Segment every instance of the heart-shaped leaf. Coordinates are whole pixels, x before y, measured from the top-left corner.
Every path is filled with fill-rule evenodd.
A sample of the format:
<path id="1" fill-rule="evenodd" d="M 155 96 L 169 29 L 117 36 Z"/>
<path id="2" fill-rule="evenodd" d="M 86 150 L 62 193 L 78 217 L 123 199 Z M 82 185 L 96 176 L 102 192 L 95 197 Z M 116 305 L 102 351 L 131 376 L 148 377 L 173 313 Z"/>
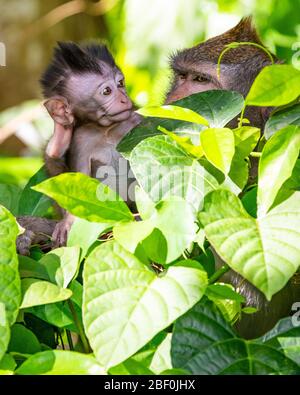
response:
<path id="1" fill-rule="evenodd" d="M 157 334 L 190 308 L 203 296 L 207 282 L 207 274 L 202 270 L 194 267 L 172 266 L 163 276 L 159 277 L 125 249 L 115 242 L 106 242 L 94 250 L 86 260 L 83 274 L 84 282 L 83 318 L 85 330 L 96 357 L 100 364 L 107 367 L 111 367 L 125 360 L 136 352 Z"/>
<path id="2" fill-rule="evenodd" d="M 204 212 L 199 214 L 200 221 L 204 226 L 206 237 L 214 247 L 219 255 L 233 269 L 244 277 L 262 291 L 266 296 L 268 300 L 285 285 L 298 268 L 300 263 L 300 232 L 299 228 L 300 212 L 300 193 L 296 192 L 274 208 L 267 214 L 256 219 L 249 215 L 238 198 L 230 192 L 225 190 L 218 190 L 210 193 L 205 199 Z"/>

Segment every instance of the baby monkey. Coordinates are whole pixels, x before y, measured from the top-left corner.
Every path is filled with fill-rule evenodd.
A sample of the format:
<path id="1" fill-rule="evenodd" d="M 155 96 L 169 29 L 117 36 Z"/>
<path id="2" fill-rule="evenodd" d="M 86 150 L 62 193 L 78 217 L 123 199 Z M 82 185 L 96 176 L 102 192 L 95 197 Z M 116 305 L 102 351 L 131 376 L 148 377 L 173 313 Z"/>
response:
<path id="1" fill-rule="evenodd" d="M 55 49 L 53 59 L 41 79 L 41 83 L 46 100 L 44 104 L 54 122 L 54 133 L 46 148 L 45 155 L 45 164 L 49 176 L 54 176 L 66 171 L 80 172 L 96 178 L 96 173 L 103 165 L 105 169 L 111 166 L 119 175 L 118 163 L 121 156 L 116 150 L 116 146 L 123 136 L 140 122 L 140 118 L 133 110 L 133 105 L 126 92 L 124 79 L 124 75 L 115 63 L 114 59 L 105 45 L 95 44 L 80 46 L 74 43 L 59 43 Z M 55 247 L 65 245 L 68 233 L 74 219 L 70 213 L 64 212 L 63 220 L 57 223 L 52 236 Z"/>

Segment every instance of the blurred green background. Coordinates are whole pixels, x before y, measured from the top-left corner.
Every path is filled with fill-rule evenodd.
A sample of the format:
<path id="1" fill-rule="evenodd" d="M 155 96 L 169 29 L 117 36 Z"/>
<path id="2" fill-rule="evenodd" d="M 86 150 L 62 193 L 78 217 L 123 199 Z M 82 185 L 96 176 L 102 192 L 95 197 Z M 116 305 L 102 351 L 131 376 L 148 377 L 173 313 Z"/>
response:
<path id="1" fill-rule="evenodd" d="M 52 123 L 41 105 L 42 99 L 38 81 L 51 56 L 52 50 L 58 40 L 71 40 L 79 42 L 91 39 L 105 40 L 116 57 L 117 62 L 125 74 L 127 88 L 131 97 L 138 106 L 149 104 L 161 104 L 169 82 L 168 58 L 171 53 L 179 49 L 190 46 L 225 31 L 235 25 L 243 16 L 252 14 L 256 25 L 264 43 L 281 59 L 290 62 L 295 51 L 300 49 L 300 0 L 103 0 L 99 1 L 77 0 L 68 1 L 56 0 L 49 1 L 35 0 L 0 0 L 0 43 L 4 43 L 6 51 L 0 55 L 7 65 L 0 67 L 0 182 L 22 186 L 41 165 L 41 152 L 52 131 Z"/>

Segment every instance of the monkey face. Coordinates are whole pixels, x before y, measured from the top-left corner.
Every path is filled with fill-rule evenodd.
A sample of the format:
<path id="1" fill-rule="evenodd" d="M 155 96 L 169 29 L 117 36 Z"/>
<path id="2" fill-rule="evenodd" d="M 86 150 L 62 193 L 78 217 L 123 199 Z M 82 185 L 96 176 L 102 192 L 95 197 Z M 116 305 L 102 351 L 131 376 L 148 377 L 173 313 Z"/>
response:
<path id="1" fill-rule="evenodd" d="M 173 82 L 169 93 L 167 94 L 166 103 L 167 104 L 191 95 L 192 94 L 206 91 L 214 89 L 224 89 L 224 77 L 222 82 L 217 78 L 216 71 L 216 66 L 214 65 L 203 62 L 196 65 L 186 63 L 182 62 L 174 62 L 172 66 L 173 74 Z"/>
<path id="2" fill-rule="evenodd" d="M 66 88 L 69 99 L 72 104 L 73 110 L 75 117 L 83 121 L 90 121 L 95 122 L 102 126 L 107 126 L 127 120 L 132 113 L 132 109 L 133 105 L 126 92 L 125 86 L 124 77 L 120 70 L 116 68 L 111 68 L 107 65 L 101 65 L 102 73 L 88 73 L 71 75 Z"/>

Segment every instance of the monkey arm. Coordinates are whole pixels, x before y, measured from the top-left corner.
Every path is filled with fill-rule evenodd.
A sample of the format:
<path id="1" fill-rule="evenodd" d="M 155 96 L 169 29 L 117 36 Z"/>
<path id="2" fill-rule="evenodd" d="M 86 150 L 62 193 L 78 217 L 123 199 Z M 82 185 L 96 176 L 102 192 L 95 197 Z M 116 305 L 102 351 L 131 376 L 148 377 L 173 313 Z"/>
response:
<path id="1" fill-rule="evenodd" d="M 52 235 L 56 225 L 57 225 L 58 221 L 45 218 L 28 216 L 22 216 L 17 218 L 17 221 L 21 227 L 26 231 L 17 238 L 17 251 L 22 255 L 29 255 L 29 250 L 31 245 L 46 242 L 51 240 Z"/>

